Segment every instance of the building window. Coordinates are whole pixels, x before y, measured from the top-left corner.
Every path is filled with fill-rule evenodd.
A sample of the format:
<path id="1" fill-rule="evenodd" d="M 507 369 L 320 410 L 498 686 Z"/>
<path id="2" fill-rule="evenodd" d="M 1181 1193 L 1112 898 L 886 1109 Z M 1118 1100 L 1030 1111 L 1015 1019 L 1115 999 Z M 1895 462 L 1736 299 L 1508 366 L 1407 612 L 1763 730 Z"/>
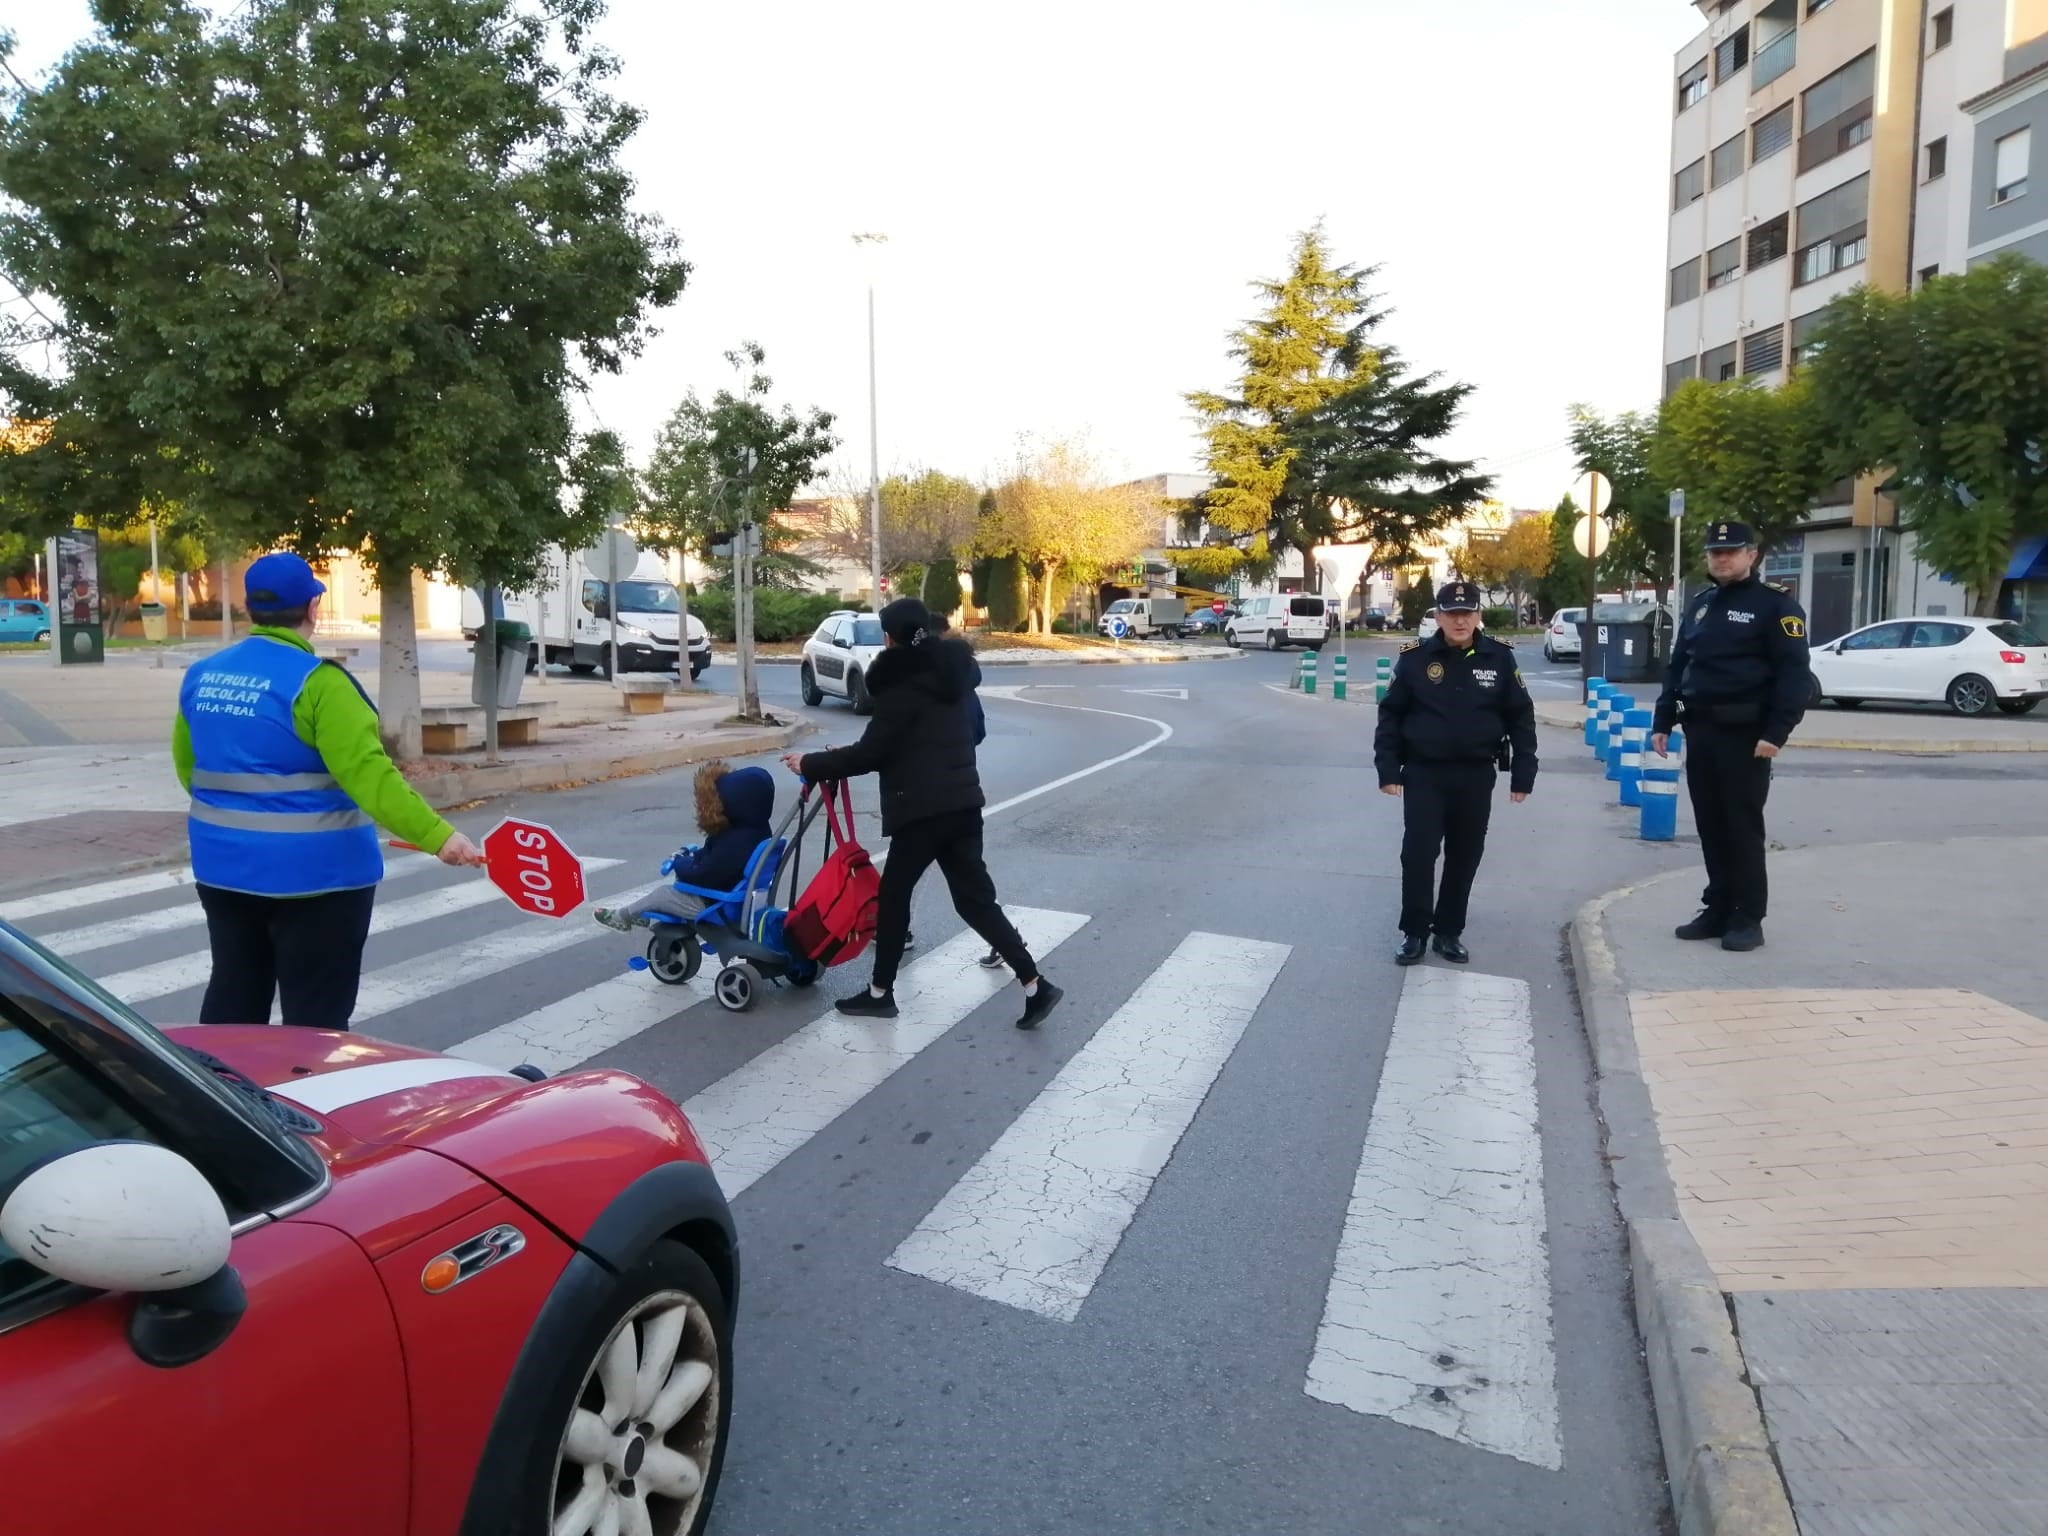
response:
<path id="1" fill-rule="evenodd" d="M 1803 173 L 1818 167 L 1870 138 L 1874 99 L 1876 50 L 1872 49 L 1804 92 L 1802 121 L 1805 131 L 1800 141 L 1798 169 Z"/>
<path id="2" fill-rule="evenodd" d="M 1786 256 L 1790 250 L 1789 215 L 1781 215 L 1751 230 L 1748 237 L 1747 267 L 1751 272 Z"/>
<path id="3" fill-rule="evenodd" d="M 1931 23 L 1931 39 L 1930 52 L 1937 52 L 1950 46 L 1954 37 L 1954 7 L 1950 6 L 1935 14 Z"/>
<path id="4" fill-rule="evenodd" d="M 1784 331 L 1782 326 L 1773 326 L 1769 330 L 1756 332 L 1743 340 L 1742 373 L 1747 376 L 1775 371 L 1782 366 L 1784 357 Z"/>
<path id="5" fill-rule="evenodd" d="M 1700 361 L 1700 377 L 1710 382 L 1723 382 L 1734 379 L 1737 375 L 1736 345 L 1732 343 L 1713 349 L 1704 354 Z"/>
<path id="6" fill-rule="evenodd" d="M 1707 260 L 1707 285 L 1710 290 L 1722 287 L 1736 280 L 1742 271 L 1742 242 L 1738 239 L 1726 242 L 1710 251 Z"/>
<path id="7" fill-rule="evenodd" d="M 1716 47 L 1714 55 L 1715 84 L 1724 82 L 1747 66 L 1749 59 L 1749 29 L 1744 25 Z"/>
<path id="8" fill-rule="evenodd" d="M 1808 284 L 1861 263 L 1867 258 L 1867 228 L 1869 177 L 1866 173 L 1800 206 L 1797 216 L 1795 287 Z"/>
<path id="9" fill-rule="evenodd" d="M 1737 134 L 1714 149 L 1710 159 L 1712 188 L 1719 188 L 1740 177 L 1744 167 L 1745 142 L 1744 135 Z"/>
<path id="10" fill-rule="evenodd" d="M 1700 289 L 1701 261 L 1695 257 L 1670 270 L 1669 302 L 1673 308 L 1699 296 Z"/>
<path id="11" fill-rule="evenodd" d="M 1674 210 L 1681 209 L 1702 198 L 1705 191 L 1705 160 L 1697 160 L 1675 174 L 1674 181 Z"/>
<path id="12" fill-rule="evenodd" d="M 2023 129 L 1996 140 L 1993 203 L 2000 206 L 2026 194 L 2030 163 L 2030 129 Z"/>
<path id="13" fill-rule="evenodd" d="M 1681 74 L 1677 86 L 1677 112 L 1682 113 L 1706 98 L 1709 88 L 1708 83 L 1709 61 L 1704 58 Z"/>
<path id="14" fill-rule="evenodd" d="M 1945 176 L 1947 163 L 1947 141 L 1944 135 L 1928 143 L 1925 148 L 1924 180 L 1932 182 Z"/>
<path id="15" fill-rule="evenodd" d="M 1664 396 L 1669 399 L 1684 383 L 1698 377 L 1698 357 L 1687 357 L 1666 364 Z"/>
<path id="16" fill-rule="evenodd" d="M 1794 318 L 1789 327 L 1789 344 L 1793 368 L 1804 367 L 1819 353 L 1819 346 L 1813 339 L 1827 313 L 1823 308 Z"/>
<path id="17" fill-rule="evenodd" d="M 1794 105 L 1788 102 L 1755 123 L 1751 129 L 1750 162 L 1755 165 L 1785 150 L 1792 143 L 1794 135 Z"/>
<path id="18" fill-rule="evenodd" d="M 1809 0 L 1806 15 L 1810 17 L 1822 11 L 1832 4 L 1834 0 Z"/>
<path id="19" fill-rule="evenodd" d="M 1756 42 L 1750 74 L 1753 93 L 1761 90 L 1796 67 L 1797 57 L 1796 0 L 1775 0 L 1757 13 Z"/>
<path id="20" fill-rule="evenodd" d="M 1921 269 L 1917 277 L 1917 286 L 1924 287 L 1933 280 L 1940 275 L 1940 265 L 1936 264 Z"/>

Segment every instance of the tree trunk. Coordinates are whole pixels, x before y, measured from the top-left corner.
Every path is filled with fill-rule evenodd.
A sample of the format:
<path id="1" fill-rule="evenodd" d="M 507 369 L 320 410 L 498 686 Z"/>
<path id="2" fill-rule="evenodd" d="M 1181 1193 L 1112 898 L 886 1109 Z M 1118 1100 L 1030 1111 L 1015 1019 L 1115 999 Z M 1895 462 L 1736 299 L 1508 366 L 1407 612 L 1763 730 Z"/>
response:
<path id="1" fill-rule="evenodd" d="M 378 709 L 380 717 L 380 734 L 388 752 L 399 761 L 417 760 L 423 754 L 413 574 L 409 568 L 383 567 L 379 570 L 380 630 Z M 489 623 L 484 624 L 482 643 L 489 643 Z"/>
<path id="2" fill-rule="evenodd" d="M 1304 569 L 1302 592 L 1313 594 L 1320 592 L 1320 572 L 1312 554 L 1313 546 L 1306 544 L 1298 544 L 1294 546 L 1301 555 Z"/>
<path id="3" fill-rule="evenodd" d="M 1057 571 L 1059 562 L 1053 561 L 1047 563 L 1043 578 L 1041 597 L 1043 619 L 1042 632 L 1049 635 L 1054 632 L 1054 595 Z"/>

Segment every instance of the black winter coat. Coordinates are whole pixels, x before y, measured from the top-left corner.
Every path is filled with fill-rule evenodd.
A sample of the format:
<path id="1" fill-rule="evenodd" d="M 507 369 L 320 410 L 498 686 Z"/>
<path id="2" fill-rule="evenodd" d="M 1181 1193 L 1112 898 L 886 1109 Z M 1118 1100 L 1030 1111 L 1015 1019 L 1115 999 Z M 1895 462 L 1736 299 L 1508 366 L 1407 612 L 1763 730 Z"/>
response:
<path id="1" fill-rule="evenodd" d="M 878 773 L 883 836 L 893 836 L 905 825 L 949 813 L 980 808 L 986 803 L 977 768 L 973 693 L 981 672 L 970 647 L 960 640 L 931 638 L 916 646 L 891 646 L 870 666 L 865 679 L 874 710 L 863 736 L 853 744 L 803 755 L 800 768 L 807 781 L 825 782 Z"/>

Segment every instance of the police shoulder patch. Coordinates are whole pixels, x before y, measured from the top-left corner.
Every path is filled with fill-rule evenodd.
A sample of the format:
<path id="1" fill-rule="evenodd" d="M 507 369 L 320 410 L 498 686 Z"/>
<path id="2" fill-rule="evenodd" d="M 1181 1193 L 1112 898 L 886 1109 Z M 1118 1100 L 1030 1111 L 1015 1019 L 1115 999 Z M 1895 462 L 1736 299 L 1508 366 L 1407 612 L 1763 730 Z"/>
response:
<path id="1" fill-rule="evenodd" d="M 1763 584 L 1770 590 L 1783 594 L 1788 593 L 1790 589 L 1786 586 L 1780 583 L 1766 580 Z"/>
<path id="2" fill-rule="evenodd" d="M 1400 647 L 1399 654 L 1404 654 L 1419 649 L 1422 642 L 1418 640 L 1408 642 Z"/>

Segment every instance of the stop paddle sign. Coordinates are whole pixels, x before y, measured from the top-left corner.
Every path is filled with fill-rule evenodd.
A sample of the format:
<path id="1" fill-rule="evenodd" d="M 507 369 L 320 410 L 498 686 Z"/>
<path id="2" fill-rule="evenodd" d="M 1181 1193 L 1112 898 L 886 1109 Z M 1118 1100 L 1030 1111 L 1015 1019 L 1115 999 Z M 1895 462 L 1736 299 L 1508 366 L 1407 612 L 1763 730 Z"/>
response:
<path id="1" fill-rule="evenodd" d="M 488 834 L 481 845 L 488 859 L 488 877 L 514 905 L 531 914 L 560 918 L 574 910 L 586 898 L 581 863 L 549 827 L 515 818 L 507 818 Z"/>

